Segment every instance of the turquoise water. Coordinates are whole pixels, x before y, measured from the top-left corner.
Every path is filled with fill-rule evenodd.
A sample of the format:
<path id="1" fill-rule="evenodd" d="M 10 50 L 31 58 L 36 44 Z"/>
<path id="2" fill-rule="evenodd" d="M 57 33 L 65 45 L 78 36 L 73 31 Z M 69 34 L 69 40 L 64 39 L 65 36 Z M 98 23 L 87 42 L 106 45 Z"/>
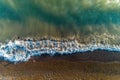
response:
<path id="1" fill-rule="evenodd" d="M 55 0 L 49 0 L 51 1 L 45 0 L 1 0 L 0 3 L 0 40 L 3 41 L 7 39 L 11 39 L 15 37 L 15 36 L 26 37 L 41 37 L 48 36 L 46 37 L 65 38 L 71 38 L 71 36 L 77 36 L 77 38 L 84 38 L 84 36 L 89 37 L 89 35 L 93 35 L 94 36 L 96 34 L 100 35 L 104 34 L 119 35 L 120 33 L 119 29 L 120 19 L 120 5 L 118 1 L 117 3 L 117 0 L 109 2 L 108 1 L 110 0 L 100 0 L 102 1 L 96 0 L 74 0 L 76 1 L 70 0 L 61 0 L 63 1 Z"/>
<path id="2" fill-rule="evenodd" d="M 37 41 L 39 42 L 41 38 L 47 38 L 47 40 L 51 40 L 52 39 L 60 41 L 64 40 L 68 40 L 66 41 L 69 42 L 69 40 L 77 40 L 79 44 L 85 45 L 84 46 L 84 48 L 79 47 L 77 50 L 72 50 L 75 48 L 71 48 L 72 51 L 70 53 L 72 53 L 75 51 L 80 51 L 81 53 L 81 49 L 86 50 L 84 51 L 90 50 L 92 46 L 96 49 L 91 50 L 100 49 L 98 48 L 103 49 L 119 51 L 120 37 L 119 38 L 120 32 L 120 4 L 119 0 L 100 0 L 102 1 L 96 0 L 0 0 L 0 40 L 1 44 L 0 53 L 1 56 L 8 60 L 18 61 L 22 60 L 23 62 L 24 60 L 20 58 L 19 59 L 17 58 L 19 54 L 16 54 L 16 56 L 12 55 L 14 52 L 17 53 L 22 53 L 21 48 L 17 48 L 18 52 L 14 51 L 14 47 L 11 47 L 13 44 L 17 46 L 22 46 L 14 43 L 15 40 L 23 40 L 24 45 L 21 45 L 26 48 L 25 43 L 26 45 L 25 39 L 28 37 L 33 38 Z M 12 45 L 8 47 L 7 51 L 6 48 L 4 51 L 5 46 L 9 46 L 8 45 L 11 40 L 13 40 Z M 52 53 L 51 51 L 55 52 L 59 52 L 58 51 L 53 49 L 54 50 L 48 50 L 48 53 Z M 41 54 L 41 48 L 38 48 L 38 53 L 34 53 L 37 54 Z M 44 48 L 43 53 L 46 53 L 46 47 L 42 47 Z M 88 45 L 91 45 L 90 48 L 86 49 Z M 24 50 L 29 51 L 25 49 L 23 47 L 23 53 L 25 51 Z M 66 46 L 65 45 L 63 41 L 62 46 Z M 28 54 L 26 51 L 25 54 L 21 57 Z M 8 57 L 11 56 L 7 54 L 12 54 L 11 58 Z M 70 52 L 68 50 L 65 54 Z M 13 57 L 15 57 L 15 60 L 13 60 Z M 26 60 L 30 60 L 28 59 L 23 58 Z M 2 55 L 7 55 L 8 56 L 4 56 Z M 31 56 L 31 54 L 30 53 L 29 57 Z M 62 53 L 64 53 L 64 52 L 65 51 L 61 52 Z M 100 44 L 99 46 L 97 45 Z M 31 53 L 31 49 L 30 52 Z"/>

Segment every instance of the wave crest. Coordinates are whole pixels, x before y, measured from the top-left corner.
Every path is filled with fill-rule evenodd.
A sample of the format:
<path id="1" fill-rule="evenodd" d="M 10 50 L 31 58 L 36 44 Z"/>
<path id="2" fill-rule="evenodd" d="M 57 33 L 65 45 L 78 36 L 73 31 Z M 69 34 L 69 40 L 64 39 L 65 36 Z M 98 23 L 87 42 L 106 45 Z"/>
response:
<path id="1" fill-rule="evenodd" d="M 81 52 L 92 51 L 99 49 L 101 50 L 116 51 L 120 51 L 120 45 L 112 45 L 108 44 L 94 43 L 84 44 L 80 43 L 76 40 L 56 40 L 48 39 L 50 40 L 46 39 L 40 40 L 35 41 L 31 39 L 26 40 L 22 40 L 19 39 L 12 41 L 11 40 L 8 42 L 3 44 L 2 42 L 0 45 L 0 57 L 6 61 L 15 62 L 23 62 L 27 61 L 33 56 L 39 56 L 43 54 L 48 54 L 52 56 L 57 53 L 62 54 L 69 54 Z"/>

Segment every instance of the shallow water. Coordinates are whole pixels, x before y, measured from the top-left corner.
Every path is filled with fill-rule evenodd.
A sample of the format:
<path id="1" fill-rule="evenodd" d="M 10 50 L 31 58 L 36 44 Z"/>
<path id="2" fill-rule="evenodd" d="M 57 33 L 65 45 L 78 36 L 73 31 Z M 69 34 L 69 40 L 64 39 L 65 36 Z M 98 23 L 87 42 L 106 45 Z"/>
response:
<path id="1" fill-rule="evenodd" d="M 120 6 L 119 2 L 117 0 L 113 1 L 105 0 L 98 1 L 100 0 L 88 0 L 90 1 L 84 0 L 64 0 L 60 1 L 52 0 L 51 1 L 45 0 L 20 0 L 10 0 L 12 1 L 6 0 L 1 0 L 0 3 L 0 41 L 4 41 L 7 39 L 11 39 L 15 37 L 15 36 L 26 37 L 34 37 L 36 38 L 41 37 L 39 38 L 44 37 L 46 36 L 52 38 L 50 37 L 57 38 L 69 38 L 73 37 L 81 39 L 85 39 L 91 36 L 88 35 L 96 36 L 94 35 L 98 34 L 100 35 L 109 34 L 114 36 L 119 36 L 120 32 L 119 29 L 120 31 L 119 23 L 120 25 Z"/>
<path id="2" fill-rule="evenodd" d="M 98 49 L 103 49 L 113 51 L 119 51 L 120 49 L 120 36 L 119 38 L 120 32 L 120 2 L 117 0 L 112 1 L 110 0 L 88 0 L 90 1 L 84 0 L 64 0 L 60 1 L 56 0 L 49 0 L 51 1 L 45 0 L 1 0 L 0 3 L 0 40 L 1 44 L 0 51 L 0 56 L 9 61 L 25 61 L 29 60 L 30 56 L 39 55 L 43 54 L 44 53 L 48 53 L 52 55 L 56 53 L 58 53 L 63 54 L 63 53 L 67 54 L 77 52 L 92 51 Z M 38 46 L 39 46 L 36 51 L 37 42 L 41 42 L 40 38 L 47 38 L 47 40 L 43 40 L 42 43 L 42 48 L 39 44 Z M 24 39 L 28 37 L 33 38 L 37 41 L 25 41 Z M 35 45 L 36 46 L 29 50 L 27 45 L 32 45 L 32 47 L 34 43 Z M 62 43 L 60 44 L 63 48 L 60 52 L 59 50 L 58 43 Z M 53 48 L 51 43 L 50 45 L 49 42 L 55 43 L 58 45 L 52 45 L 57 47 Z M 67 39 L 67 42 L 62 41 Z M 70 46 L 72 43 L 75 46 Z M 56 41 L 51 41 L 51 39 L 55 40 Z M 16 39 L 19 38 L 18 40 Z M 18 43 L 15 42 L 17 41 Z M 77 41 L 78 43 L 75 42 Z M 51 46 L 52 48 L 49 47 Z"/>
<path id="3" fill-rule="evenodd" d="M 4 44 L 1 43 L 0 50 L 0 56 L 2 60 L 13 62 L 20 62 L 29 61 L 30 58 L 36 56 L 40 56 L 44 54 L 47 54 L 53 56 L 56 54 L 61 54 L 59 55 L 68 54 L 66 55 L 70 54 L 81 53 L 82 51 L 82 53 L 90 51 L 101 50 L 113 51 L 120 52 L 120 45 L 112 45 L 106 44 L 96 43 L 98 44 L 93 43 L 85 44 L 87 45 L 79 43 L 77 40 L 71 41 L 49 40 L 42 40 L 38 41 L 28 40 L 15 40 L 13 41 L 9 41 L 8 43 Z"/>

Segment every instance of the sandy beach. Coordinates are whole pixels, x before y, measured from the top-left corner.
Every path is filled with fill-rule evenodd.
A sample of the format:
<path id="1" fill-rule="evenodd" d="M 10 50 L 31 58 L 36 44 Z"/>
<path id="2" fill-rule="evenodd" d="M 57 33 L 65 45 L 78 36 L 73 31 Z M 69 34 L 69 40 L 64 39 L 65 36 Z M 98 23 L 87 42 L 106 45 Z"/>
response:
<path id="1" fill-rule="evenodd" d="M 120 80 L 120 64 L 119 60 L 113 61 L 107 61 L 107 59 L 108 58 L 104 59 L 105 61 L 100 61 L 100 59 L 103 60 L 103 59 L 99 57 L 95 59 L 91 58 L 91 60 L 86 57 L 86 60 L 84 56 L 80 57 L 80 56 L 84 54 L 74 54 L 72 55 L 68 55 L 70 56 L 64 55 L 60 56 L 60 55 L 53 56 L 44 55 L 40 57 L 36 57 L 30 58 L 32 59 L 27 62 L 17 63 L 16 64 L 12 63 L 6 62 L 1 61 L 0 66 L 0 80 Z M 103 52 L 107 53 L 104 51 L 95 51 L 96 55 L 102 55 Z M 86 53 L 87 57 L 89 53 L 89 56 L 93 54 L 93 51 L 90 55 L 90 52 Z M 112 52 L 108 54 L 111 55 L 112 53 Z M 115 58 L 113 55 L 112 56 Z M 105 58 L 104 56 L 103 58 Z"/>

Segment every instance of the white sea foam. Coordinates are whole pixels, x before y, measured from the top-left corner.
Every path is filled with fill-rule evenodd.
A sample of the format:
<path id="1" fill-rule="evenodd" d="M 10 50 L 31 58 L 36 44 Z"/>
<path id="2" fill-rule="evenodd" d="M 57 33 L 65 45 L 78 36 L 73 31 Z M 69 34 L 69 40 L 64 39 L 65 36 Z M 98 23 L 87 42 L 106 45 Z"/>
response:
<path id="1" fill-rule="evenodd" d="M 39 56 L 43 54 L 48 54 L 52 56 L 53 55 L 57 53 L 62 54 L 70 54 L 80 52 L 93 51 L 98 49 L 101 50 L 116 51 L 120 52 L 120 45 L 113 45 L 107 44 L 93 43 L 95 44 L 91 43 L 87 44 L 87 45 L 79 43 L 77 40 L 69 41 L 64 41 L 60 40 L 62 41 L 54 40 L 41 40 L 37 41 L 29 40 L 13 40 L 15 41 L 10 41 L 6 43 L 3 44 L 2 42 L 0 45 L 0 55 L 1 59 L 6 60 L 4 61 L 17 62 L 23 62 L 27 61 L 33 56 Z"/>

